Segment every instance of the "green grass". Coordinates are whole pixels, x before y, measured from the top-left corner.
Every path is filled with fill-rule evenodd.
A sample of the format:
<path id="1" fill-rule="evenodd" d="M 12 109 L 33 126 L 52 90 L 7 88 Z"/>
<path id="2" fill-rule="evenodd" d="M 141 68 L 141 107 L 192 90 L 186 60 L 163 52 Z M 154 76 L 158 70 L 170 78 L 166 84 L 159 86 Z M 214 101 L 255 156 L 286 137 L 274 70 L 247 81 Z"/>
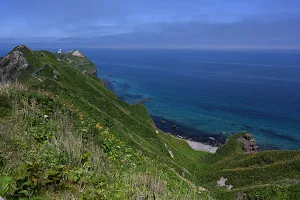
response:
<path id="1" fill-rule="evenodd" d="M 71 193 L 80 198 L 129 199 L 145 198 L 150 199 L 156 198 L 169 199 L 207 199 L 211 196 L 217 199 L 232 199 L 236 198 L 261 199 L 291 199 L 297 199 L 299 195 L 300 172 L 300 151 L 267 151 L 254 154 L 244 154 L 236 138 L 246 133 L 233 134 L 224 146 L 219 149 L 216 154 L 212 154 L 192 150 L 185 141 L 162 132 L 156 133 L 156 128 L 145 107 L 141 104 L 129 105 L 121 101 L 94 76 L 83 72 L 93 66 L 86 58 L 88 65 L 79 65 L 74 68 L 74 63 L 80 62 L 77 56 L 71 64 L 67 59 L 75 56 L 64 54 L 56 55 L 46 51 L 34 52 L 25 47 L 23 52 L 31 66 L 23 72 L 19 80 L 25 87 L 19 84 L 0 89 L 0 114 L 1 122 L 11 127 L 5 134 L 0 134 L 0 145 L 7 147 L 14 159 L 8 158 L 1 154 L 0 161 L 2 165 L 1 175 L 6 177 L 1 184 L 5 186 L 11 186 L 6 194 L 16 198 L 20 195 L 25 197 L 40 196 L 46 198 L 56 194 L 61 198 Z M 222 176 L 228 179 L 226 184 L 232 184 L 233 188 L 229 190 L 217 186 L 217 182 Z M 38 75 L 42 82 L 31 76 L 31 72 L 43 66 L 46 66 Z M 33 178 L 42 173 L 46 173 L 45 178 L 36 186 Z M 22 184 L 27 184 L 30 178 L 29 193 L 24 193 L 25 187 L 16 185 L 20 180 Z M 59 73 L 58 80 L 53 80 L 53 69 Z M 49 173 L 60 183 L 48 179 Z M 80 192 L 80 184 L 86 185 L 84 192 Z M 50 122 L 45 123 L 44 115 L 49 116 Z M 98 122 L 104 129 L 99 130 L 95 127 Z M 205 192 L 198 190 L 199 186 L 208 190 Z M 23 180 L 17 179 L 21 173 Z M 108 134 L 102 134 L 107 128 Z M 68 182 L 69 175 L 73 181 Z M 36 105 L 33 110 L 32 105 Z"/>
<path id="2" fill-rule="evenodd" d="M 12 85 L 8 88 L 1 88 L 0 99 L 10 99 L 13 103 L 10 119 L 4 120 L 5 126 L 0 136 L 0 147 L 2 151 L 0 155 L 0 195 L 5 196 L 9 199 L 34 198 L 49 199 L 53 197 L 60 199 L 72 195 L 77 198 L 88 199 L 125 199 L 148 198 L 173 199 L 208 199 L 207 193 L 199 193 L 191 184 L 184 182 L 173 172 L 168 170 L 166 166 L 150 158 L 135 150 L 116 137 L 114 131 L 103 125 L 92 117 L 79 111 L 72 104 L 68 104 L 57 96 L 43 91 L 36 91 Z"/>

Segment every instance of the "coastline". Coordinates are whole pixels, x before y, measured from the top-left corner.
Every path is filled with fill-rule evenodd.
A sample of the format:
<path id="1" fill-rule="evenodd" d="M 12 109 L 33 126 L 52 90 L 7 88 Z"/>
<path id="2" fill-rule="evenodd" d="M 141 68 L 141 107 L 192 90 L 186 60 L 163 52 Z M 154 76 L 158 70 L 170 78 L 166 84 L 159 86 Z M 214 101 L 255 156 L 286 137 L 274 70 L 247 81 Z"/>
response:
<path id="1" fill-rule="evenodd" d="M 206 132 L 202 132 L 193 128 L 182 125 L 181 123 L 169 120 L 162 117 L 151 115 L 151 117 L 155 124 L 157 128 L 158 128 L 163 131 L 176 137 L 187 141 L 193 141 L 194 146 L 198 143 L 206 146 L 215 147 L 219 147 L 225 144 L 227 138 L 224 136 L 225 135 Z"/>
<path id="2" fill-rule="evenodd" d="M 226 143 L 228 136 L 235 133 L 218 133 L 212 132 L 200 131 L 192 127 L 184 126 L 179 122 L 170 120 L 160 116 L 150 115 L 157 128 L 158 128 L 166 133 L 174 136 L 178 138 L 186 141 L 192 149 L 204 151 L 212 153 L 216 151 L 215 147 L 219 147 Z M 114 85 L 112 81 L 106 76 L 102 77 L 98 77 L 104 84 L 108 89 L 117 95 L 114 91 Z M 274 150 L 280 150 L 274 145 L 270 145 L 258 144 L 259 147 L 259 151 Z M 145 104 L 153 98 L 147 98 L 145 99 L 141 99 L 135 103 L 140 103 Z M 118 96 L 119 99 L 125 102 L 126 97 L 122 96 Z M 177 127 L 172 127 L 175 125 Z"/>
<path id="3" fill-rule="evenodd" d="M 217 149 L 221 146 L 226 143 L 226 138 L 221 135 L 222 134 L 218 135 L 209 133 L 201 132 L 195 129 L 188 127 L 185 126 L 177 122 L 169 120 L 164 118 L 151 115 L 151 117 L 153 120 L 157 128 L 179 139 L 186 141 L 189 146 L 194 150 L 198 151 L 202 151 L 210 153 L 216 153 Z M 201 138 L 199 138 L 199 135 L 201 135 Z"/>

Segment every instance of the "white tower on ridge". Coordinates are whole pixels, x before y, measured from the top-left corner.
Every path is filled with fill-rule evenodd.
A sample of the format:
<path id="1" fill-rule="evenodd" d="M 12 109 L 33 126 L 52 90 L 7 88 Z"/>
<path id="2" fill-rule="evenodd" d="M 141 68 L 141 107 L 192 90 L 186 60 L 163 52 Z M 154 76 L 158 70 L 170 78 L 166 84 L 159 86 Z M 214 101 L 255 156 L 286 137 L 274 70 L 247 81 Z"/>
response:
<path id="1" fill-rule="evenodd" d="M 56 53 L 60 53 L 58 54 L 62 53 L 62 51 L 60 48 L 59 51 Z"/>

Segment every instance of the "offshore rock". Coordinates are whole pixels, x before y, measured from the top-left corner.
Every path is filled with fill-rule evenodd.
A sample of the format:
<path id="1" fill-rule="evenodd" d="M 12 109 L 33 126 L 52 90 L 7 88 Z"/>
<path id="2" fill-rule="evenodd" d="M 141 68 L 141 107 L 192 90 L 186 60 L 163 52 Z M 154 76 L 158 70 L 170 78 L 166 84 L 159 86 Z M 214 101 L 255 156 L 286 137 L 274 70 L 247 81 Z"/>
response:
<path id="1" fill-rule="evenodd" d="M 240 142 L 242 146 L 243 151 L 247 154 L 254 153 L 258 152 L 258 146 L 257 146 L 255 141 L 252 135 L 248 133 L 247 133 L 243 135 L 242 135 L 238 138 L 238 142 Z"/>

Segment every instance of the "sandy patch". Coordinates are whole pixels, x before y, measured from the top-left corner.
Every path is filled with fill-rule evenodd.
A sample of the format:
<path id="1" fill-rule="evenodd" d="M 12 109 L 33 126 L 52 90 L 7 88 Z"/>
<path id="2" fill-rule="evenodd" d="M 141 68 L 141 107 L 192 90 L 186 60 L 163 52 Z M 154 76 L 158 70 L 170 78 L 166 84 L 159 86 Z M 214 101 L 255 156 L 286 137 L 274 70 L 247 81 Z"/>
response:
<path id="1" fill-rule="evenodd" d="M 215 147 L 208 145 L 198 142 L 195 141 L 185 140 L 189 145 L 192 149 L 197 150 L 203 151 L 211 153 L 215 153 L 217 151 L 218 147 Z"/>

